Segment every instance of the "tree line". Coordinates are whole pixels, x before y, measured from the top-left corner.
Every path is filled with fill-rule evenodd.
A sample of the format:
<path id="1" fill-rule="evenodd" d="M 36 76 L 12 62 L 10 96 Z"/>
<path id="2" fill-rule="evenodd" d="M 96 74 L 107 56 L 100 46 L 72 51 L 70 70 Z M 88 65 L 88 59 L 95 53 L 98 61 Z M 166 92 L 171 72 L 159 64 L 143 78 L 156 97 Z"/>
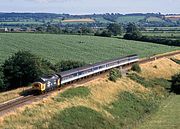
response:
<path id="1" fill-rule="evenodd" d="M 123 38 L 128 40 L 132 40 L 141 41 L 147 42 L 160 44 L 172 46 L 180 46 L 180 40 L 178 39 L 172 39 L 159 37 L 147 36 L 143 36 L 141 32 L 140 31 L 139 27 L 135 24 L 134 23 L 130 23 L 127 25 L 126 32 L 126 33 Z"/>
<path id="2" fill-rule="evenodd" d="M 54 74 L 58 72 L 64 71 L 79 67 L 83 66 L 86 64 L 83 62 L 75 61 L 71 60 L 67 60 L 61 61 L 55 64 L 53 64 L 50 62 L 33 54 L 28 51 L 19 51 L 13 55 L 6 60 L 4 62 L 0 67 L 0 91 L 3 91 L 12 89 L 17 88 L 22 86 L 26 86 L 40 78 L 40 77 L 49 75 Z"/>

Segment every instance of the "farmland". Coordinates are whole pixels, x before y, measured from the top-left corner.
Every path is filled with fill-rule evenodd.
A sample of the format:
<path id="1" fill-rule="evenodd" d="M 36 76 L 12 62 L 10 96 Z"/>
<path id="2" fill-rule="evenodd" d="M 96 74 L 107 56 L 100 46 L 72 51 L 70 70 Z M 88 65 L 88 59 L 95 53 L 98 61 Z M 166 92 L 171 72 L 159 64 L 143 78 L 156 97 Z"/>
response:
<path id="1" fill-rule="evenodd" d="M 1 63 L 11 55 L 19 50 L 27 50 L 54 63 L 55 63 L 61 60 L 76 60 L 83 61 L 87 63 L 92 63 L 105 60 L 136 53 L 141 57 L 146 57 L 155 54 L 162 53 L 175 50 L 179 50 L 179 47 L 168 46 L 149 43 L 140 42 L 136 41 L 130 41 L 121 39 L 113 38 L 107 38 L 91 36 L 71 35 L 65 35 L 43 34 L 38 34 L 18 33 L 0 33 L 0 61 Z"/>
<path id="2" fill-rule="evenodd" d="M 140 21 L 141 20 L 142 20 L 146 17 L 144 16 L 123 16 L 119 17 L 116 21 L 120 23 L 124 23 L 135 22 L 135 23 Z"/>
<path id="3" fill-rule="evenodd" d="M 171 32 L 164 31 L 160 32 L 161 31 L 157 32 L 159 31 L 155 32 L 143 32 L 143 35 L 152 36 L 156 36 L 164 38 L 176 39 L 180 39 L 180 32 L 173 32 L 169 31 Z"/>
<path id="4" fill-rule="evenodd" d="M 78 22 L 96 22 L 92 19 L 89 18 L 85 19 L 70 19 L 64 20 L 61 22 L 65 23 Z"/>

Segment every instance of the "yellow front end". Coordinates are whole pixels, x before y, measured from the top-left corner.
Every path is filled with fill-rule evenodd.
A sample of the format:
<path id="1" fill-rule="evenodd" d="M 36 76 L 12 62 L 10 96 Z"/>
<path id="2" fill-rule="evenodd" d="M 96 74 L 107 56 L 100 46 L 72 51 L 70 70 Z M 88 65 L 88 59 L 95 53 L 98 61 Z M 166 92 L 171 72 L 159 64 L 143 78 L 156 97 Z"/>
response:
<path id="1" fill-rule="evenodd" d="M 32 89 L 35 91 L 41 92 L 41 93 L 45 92 L 46 88 L 45 89 L 45 84 L 44 84 L 40 82 L 36 82 L 32 84 Z"/>

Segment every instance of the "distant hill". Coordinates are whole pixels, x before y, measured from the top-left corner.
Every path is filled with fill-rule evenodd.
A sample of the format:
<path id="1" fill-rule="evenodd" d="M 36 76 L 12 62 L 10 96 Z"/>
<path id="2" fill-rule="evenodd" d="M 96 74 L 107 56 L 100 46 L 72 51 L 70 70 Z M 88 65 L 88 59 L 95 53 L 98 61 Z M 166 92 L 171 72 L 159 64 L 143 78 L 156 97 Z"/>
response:
<path id="1" fill-rule="evenodd" d="M 67 20 L 76 21 L 80 21 L 83 19 L 91 19 L 92 22 L 89 23 L 96 23 L 96 26 L 99 26 L 99 24 L 106 24 L 114 22 L 125 24 L 132 22 L 139 24 L 146 27 L 153 27 L 174 26 L 180 26 L 180 15 L 165 15 L 158 13 L 145 13 L 147 14 L 139 13 L 128 14 L 112 13 L 101 14 L 81 15 L 77 15 L 63 14 L 43 13 L 0 13 L 0 27 L 11 26 L 19 26 L 26 25 L 24 26 L 36 25 L 36 22 L 38 25 L 47 24 L 62 24 L 63 26 L 64 21 L 68 21 L 68 23 L 69 24 L 73 23 Z M 82 23 L 81 21 L 80 24 Z"/>

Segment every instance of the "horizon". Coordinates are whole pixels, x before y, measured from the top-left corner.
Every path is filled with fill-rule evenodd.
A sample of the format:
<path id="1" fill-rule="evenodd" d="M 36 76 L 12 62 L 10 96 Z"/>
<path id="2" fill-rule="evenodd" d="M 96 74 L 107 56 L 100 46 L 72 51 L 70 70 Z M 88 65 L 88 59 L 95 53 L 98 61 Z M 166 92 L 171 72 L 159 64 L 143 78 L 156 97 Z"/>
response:
<path id="1" fill-rule="evenodd" d="M 12 13 L 27 14 L 29 13 L 29 14 L 33 13 L 31 14 L 36 14 L 40 13 L 45 14 L 58 14 L 56 15 L 60 14 L 64 14 L 75 15 L 90 15 L 97 14 L 95 15 L 108 14 L 119 14 L 123 15 L 136 14 L 159 14 L 160 13 L 162 15 L 180 15 L 180 13 L 168 13 L 154 12 L 147 12 L 143 13 L 139 12 L 125 13 L 116 12 L 112 12 L 98 13 L 92 13 L 82 14 L 84 13 L 80 14 L 76 14 L 66 13 L 61 13 L 47 12 L 1 12 L 0 10 L 0 15 L 2 13 L 6 14 L 5 13 L 9 14 Z"/>
<path id="2" fill-rule="evenodd" d="M 97 0 L 99 1 L 93 0 L 89 1 L 83 0 L 2 0 L 0 6 L 0 12 L 11 13 L 13 12 L 18 13 L 48 13 L 65 14 L 78 15 L 93 14 L 118 13 L 122 14 L 141 13 L 157 13 L 161 12 L 163 14 L 179 14 L 180 12 L 180 0 L 165 0 L 167 1 L 159 0 L 145 0 L 147 1 L 140 0 L 136 0 L 136 3 L 132 0 L 128 0 L 124 1 L 120 0 Z"/>

